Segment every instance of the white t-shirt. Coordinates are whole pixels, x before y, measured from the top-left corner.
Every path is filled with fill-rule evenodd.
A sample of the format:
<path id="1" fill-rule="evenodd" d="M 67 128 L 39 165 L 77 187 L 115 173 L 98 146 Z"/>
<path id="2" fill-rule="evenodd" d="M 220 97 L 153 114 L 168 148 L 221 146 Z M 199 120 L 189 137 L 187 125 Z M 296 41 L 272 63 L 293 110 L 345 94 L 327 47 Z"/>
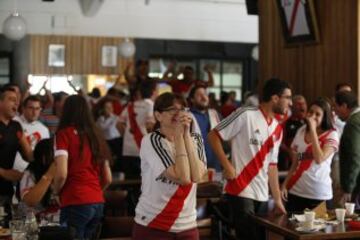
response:
<path id="1" fill-rule="evenodd" d="M 153 106 L 154 104 L 152 100 L 148 99 L 136 101 L 134 103 L 134 111 L 136 116 L 135 119 L 138 126 L 143 136 L 147 134 L 146 125 L 148 122 L 155 123 L 155 120 L 153 114 Z M 123 111 L 120 117 L 120 121 L 126 124 L 123 141 L 123 156 L 131 156 L 138 157 L 140 150 L 136 143 L 130 124 L 129 113 L 128 106 Z"/>
<path id="2" fill-rule="evenodd" d="M 282 128 L 275 118 L 269 123 L 267 122 L 264 114 L 259 108 L 249 107 L 238 109 L 218 124 L 216 129 L 220 137 L 226 141 L 230 141 L 231 147 L 231 161 L 236 171 L 237 178 L 226 183 L 225 188 L 225 192 L 229 194 L 259 201 L 267 201 L 269 196 L 268 181 L 268 171 L 269 165 L 277 165 L 277 160 L 278 152 L 282 137 Z"/>
<path id="3" fill-rule="evenodd" d="M 50 138 L 50 134 L 48 128 L 43 124 L 39 121 L 29 122 L 25 119 L 23 115 L 19 116 L 21 117 L 15 117 L 14 120 L 18 121 L 21 125 L 22 127 L 27 140 L 31 146 L 33 150 L 39 141 L 43 139 Z"/>
<path id="4" fill-rule="evenodd" d="M 106 140 L 110 140 L 113 139 L 118 138 L 121 136 L 116 126 L 119 121 L 119 117 L 113 114 L 112 115 L 106 118 L 104 116 L 100 116 L 97 121 L 97 124 L 102 131 L 104 136 Z"/>
<path id="5" fill-rule="evenodd" d="M 143 137 L 141 145 L 140 155 L 141 159 L 142 191 L 136 210 L 135 222 L 141 225 L 170 232 L 179 232 L 191 229 L 196 227 L 196 193 L 197 185 L 193 183 L 188 185 L 182 186 L 175 183 L 163 176 L 163 172 L 169 167 L 174 164 L 175 154 L 175 149 L 174 144 L 170 142 L 160 133 L 155 131 Z M 201 135 L 197 134 L 192 134 L 199 157 L 206 165 L 204 155 L 204 149 Z"/>
<path id="6" fill-rule="evenodd" d="M 292 143 L 291 148 L 297 153 L 297 157 L 299 161 L 299 165 L 288 182 L 292 186 L 289 191 L 292 194 L 305 198 L 320 200 L 328 200 L 333 198 L 332 190 L 332 181 L 330 176 L 332 159 L 335 153 L 331 154 L 328 158 L 318 165 L 313 159 L 312 148 L 312 144 L 307 143 L 305 140 L 306 126 L 303 126 L 298 130 Z M 337 152 L 339 141 L 337 130 L 328 130 L 319 136 L 319 142 L 322 147 L 329 146 L 333 147 Z"/>

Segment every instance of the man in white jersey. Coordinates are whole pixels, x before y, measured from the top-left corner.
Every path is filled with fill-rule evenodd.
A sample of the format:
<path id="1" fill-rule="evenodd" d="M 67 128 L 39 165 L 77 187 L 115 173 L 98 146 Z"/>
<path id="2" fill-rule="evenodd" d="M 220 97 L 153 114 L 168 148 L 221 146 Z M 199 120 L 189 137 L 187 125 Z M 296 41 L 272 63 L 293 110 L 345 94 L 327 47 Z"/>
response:
<path id="1" fill-rule="evenodd" d="M 25 137 L 28 143 L 31 147 L 33 151 L 38 142 L 43 139 L 50 138 L 50 133 L 47 127 L 42 123 L 38 120 L 40 116 L 41 110 L 41 102 L 39 97 L 34 95 L 30 95 L 24 100 L 22 108 L 23 112 L 21 116 L 15 116 L 14 119 L 15 121 L 19 122 L 23 129 Z M 15 159 L 13 168 L 21 172 L 22 172 L 28 167 L 28 162 L 23 159 L 19 153 L 17 153 Z"/>
<path id="2" fill-rule="evenodd" d="M 38 120 L 40 116 L 41 110 L 41 105 L 40 98 L 34 95 L 28 97 L 24 100 L 23 107 L 23 114 L 20 116 L 16 116 L 14 119 L 18 121 L 21 125 L 24 131 L 24 133 L 29 144 L 31 145 L 32 149 L 34 149 L 36 145 L 40 140 L 45 139 L 50 137 L 50 134 L 48 128 Z"/>
<path id="3" fill-rule="evenodd" d="M 282 213 L 287 213 L 281 199 L 278 177 L 277 162 L 277 156 L 282 137 L 282 128 L 275 118 L 275 114 L 284 114 L 292 104 L 292 98 L 290 85 L 285 81 L 273 78 L 265 83 L 263 90 L 262 101 L 258 107 L 239 108 L 234 112 L 218 124 L 216 128 L 209 133 L 208 138 L 211 145 L 224 170 L 224 176 L 227 180 L 225 187 L 225 193 L 230 205 L 233 221 L 238 239 L 263 239 L 262 231 L 257 231 L 254 224 L 251 220 L 250 214 L 259 214 L 267 212 L 267 206 L 269 186 L 274 200 L 276 209 Z M 231 147 L 231 162 L 226 156 L 222 146 L 222 141 L 230 141 Z"/>
<path id="4" fill-rule="evenodd" d="M 120 117 L 123 139 L 123 163 L 125 175 L 126 178 L 140 178 L 140 160 L 139 156 L 141 141 L 143 136 L 152 131 L 155 121 L 153 114 L 154 101 L 158 94 L 156 82 L 149 80 L 140 84 L 140 90 L 141 99 L 134 101 L 130 101 L 127 106 L 123 111 Z"/>

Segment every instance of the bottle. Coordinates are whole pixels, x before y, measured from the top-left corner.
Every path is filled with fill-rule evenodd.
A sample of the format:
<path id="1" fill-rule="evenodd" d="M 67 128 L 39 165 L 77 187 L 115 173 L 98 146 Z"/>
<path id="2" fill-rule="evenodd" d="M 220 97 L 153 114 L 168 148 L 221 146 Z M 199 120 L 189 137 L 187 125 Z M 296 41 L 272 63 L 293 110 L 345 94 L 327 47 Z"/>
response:
<path id="1" fill-rule="evenodd" d="M 25 228 L 27 237 L 27 240 L 37 240 L 38 238 L 38 226 L 36 218 L 33 210 L 29 208 L 26 214 L 25 224 Z"/>

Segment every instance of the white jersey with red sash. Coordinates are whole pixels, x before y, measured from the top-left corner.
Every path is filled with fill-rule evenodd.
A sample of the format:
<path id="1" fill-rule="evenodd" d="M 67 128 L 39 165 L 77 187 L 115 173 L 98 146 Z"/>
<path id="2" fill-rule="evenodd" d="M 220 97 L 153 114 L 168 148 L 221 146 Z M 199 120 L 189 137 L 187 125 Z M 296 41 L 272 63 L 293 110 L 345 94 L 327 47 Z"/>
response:
<path id="1" fill-rule="evenodd" d="M 282 127 L 275 118 L 271 122 L 267 122 L 266 117 L 259 108 L 248 107 L 238 109 L 218 124 L 216 129 L 220 137 L 226 141 L 230 141 L 231 145 L 232 163 L 235 168 L 237 177 L 233 180 L 227 182 L 225 186 L 225 192 L 228 194 L 248 198 L 259 201 L 267 201 L 269 196 L 268 181 L 268 167 L 273 164 L 276 165 L 277 163 L 278 150 L 281 142 L 282 134 Z"/>
<path id="2" fill-rule="evenodd" d="M 163 176 L 164 171 L 169 167 L 174 164 L 175 154 L 174 144 L 170 142 L 160 133 L 156 131 L 145 136 L 142 140 L 140 154 L 141 161 L 142 191 L 136 210 L 135 222 L 141 225 L 160 230 L 171 232 L 179 232 L 191 229 L 196 227 L 196 192 L 197 184 L 192 184 L 182 186 L 175 183 Z M 200 135 L 194 133 L 192 135 L 200 160 L 205 161 L 203 143 Z"/>
<path id="3" fill-rule="evenodd" d="M 318 165 L 313 159 L 313 155 L 312 144 L 305 141 L 306 126 L 303 126 L 298 130 L 292 143 L 291 148 L 296 152 L 299 163 L 297 168 L 288 182 L 287 187 L 289 193 L 305 198 L 320 200 L 328 200 L 333 198 L 332 190 L 332 181 L 330 176 L 332 159 L 335 153 L 331 154 L 328 158 Z M 326 146 L 333 147 L 337 152 L 339 140 L 338 133 L 333 129 L 325 132 L 319 136 L 319 141 L 322 148 Z"/>
<path id="4" fill-rule="evenodd" d="M 13 118 L 20 123 L 22 127 L 27 140 L 31 146 L 33 150 L 39 141 L 43 139 L 50 138 L 50 134 L 48 128 L 43 124 L 39 121 L 28 122 L 22 114 L 20 117 L 17 116 Z"/>
<path id="5" fill-rule="evenodd" d="M 129 102 L 128 106 L 122 113 L 120 117 L 120 122 L 125 123 L 126 125 L 123 142 L 123 156 L 132 156 L 136 157 L 139 156 L 140 145 L 142 137 L 147 133 L 146 126 L 148 122 L 154 123 L 155 122 L 153 114 L 153 102 L 149 99 L 144 99 L 146 100 L 141 100 L 133 102 Z"/>

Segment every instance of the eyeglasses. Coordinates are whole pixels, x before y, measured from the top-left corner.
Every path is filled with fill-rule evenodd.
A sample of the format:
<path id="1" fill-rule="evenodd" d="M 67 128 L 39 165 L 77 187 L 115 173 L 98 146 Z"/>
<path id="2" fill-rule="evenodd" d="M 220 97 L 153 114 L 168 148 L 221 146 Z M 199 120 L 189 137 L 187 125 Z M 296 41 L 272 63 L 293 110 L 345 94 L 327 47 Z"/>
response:
<path id="1" fill-rule="evenodd" d="M 173 114 L 181 112 L 185 112 L 189 110 L 188 108 L 179 108 L 181 109 L 174 107 L 170 107 L 170 108 L 159 111 L 162 112 L 167 112 L 171 114 Z"/>

